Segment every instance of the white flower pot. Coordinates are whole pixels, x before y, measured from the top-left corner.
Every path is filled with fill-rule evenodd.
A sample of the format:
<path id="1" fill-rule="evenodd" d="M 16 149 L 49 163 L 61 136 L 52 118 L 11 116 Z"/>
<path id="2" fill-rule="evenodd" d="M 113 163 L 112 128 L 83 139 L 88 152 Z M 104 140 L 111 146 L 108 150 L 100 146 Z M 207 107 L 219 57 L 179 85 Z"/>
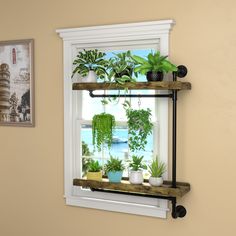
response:
<path id="1" fill-rule="evenodd" d="M 161 186 L 163 183 L 163 178 L 161 177 L 150 177 L 149 180 L 150 185 L 155 186 Z"/>
<path id="2" fill-rule="evenodd" d="M 129 175 L 129 180 L 131 184 L 142 184 L 143 182 L 143 172 L 142 170 L 136 171 L 130 170 Z"/>
<path id="3" fill-rule="evenodd" d="M 91 70 L 87 73 L 89 74 L 81 79 L 81 82 L 88 83 L 96 83 L 97 81 L 97 76 L 95 72 Z"/>

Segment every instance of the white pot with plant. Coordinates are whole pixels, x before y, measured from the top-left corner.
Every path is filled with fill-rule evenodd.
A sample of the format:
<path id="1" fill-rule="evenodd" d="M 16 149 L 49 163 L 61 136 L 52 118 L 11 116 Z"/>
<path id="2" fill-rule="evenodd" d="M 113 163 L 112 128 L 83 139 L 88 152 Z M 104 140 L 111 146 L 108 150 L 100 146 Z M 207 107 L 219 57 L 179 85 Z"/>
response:
<path id="1" fill-rule="evenodd" d="M 132 160 L 129 165 L 130 169 L 129 174 L 129 180 L 131 184 L 142 184 L 143 182 L 143 169 L 147 169 L 147 167 L 143 162 L 143 156 L 132 155 Z"/>
<path id="2" fill-rule="evenodd" d="M 161 186 L 163 183 L 163 174 L 164 174 L 166 170 L 166 166 L 165 163 L 162 162 L 156 157 L 157 158 L 152 161 L 151 165 L 148 166 L 149 172 L 151 176 L 150 175 L 149 181 L 150 185 L 155 186 Z"/>
<path id="3" fill-rule="evenodd" d="M 105 58 L 105 53 L 101 52 L 96 49 L 92 50 L 87 50 L 83 49 L 85 50 L 79 52 L 76 58 L 73 62 L 73 65 L 75 65 L 75 67 L 72 73 L 73 78 L 75 74 L 79 74 L 80 77 L 82 77 L 81 82 L 93 83 L 97 82 L 97 78 L 102 79 L 100 80 L 105 80 L 107 74 L 106 70 L 108 66 L 108 62 Z"/>

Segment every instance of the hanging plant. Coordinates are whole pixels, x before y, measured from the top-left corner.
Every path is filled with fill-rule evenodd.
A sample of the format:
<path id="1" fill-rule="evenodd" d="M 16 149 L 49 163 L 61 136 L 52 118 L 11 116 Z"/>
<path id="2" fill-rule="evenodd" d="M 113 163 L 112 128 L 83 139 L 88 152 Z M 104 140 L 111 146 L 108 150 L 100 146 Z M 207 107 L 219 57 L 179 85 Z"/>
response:
<path id="1" fill-rule="evenodd" d="M 126 114 L 128 121 L 128 126 L 129 142 L 128 142 L 130 150 L 134 152 L 134 151 L 141 150 L 145 150 L 145 147 L 147 143 L 147 136 L 151 134 L 153 129 L 153 125 L 151 121 L 151 111 L 149 108 L 146 110 L 142 109 L 136 110 L 129 108 L 127 109 L 126 110 Z"/>
<path id="2" fill-rule="evenodd" d="M 94 116 L 92 120 L 92 132 L 93 144 L 95 148 L 95 145 L 99 152 L 100 151 L 103 144 L 107 144 L 108 148 L 110 149 L 112 143 L 113 131 L 115 127 L 115 118 L 113 115 L 104 113 L 99 114 L 95 115 Z"/>

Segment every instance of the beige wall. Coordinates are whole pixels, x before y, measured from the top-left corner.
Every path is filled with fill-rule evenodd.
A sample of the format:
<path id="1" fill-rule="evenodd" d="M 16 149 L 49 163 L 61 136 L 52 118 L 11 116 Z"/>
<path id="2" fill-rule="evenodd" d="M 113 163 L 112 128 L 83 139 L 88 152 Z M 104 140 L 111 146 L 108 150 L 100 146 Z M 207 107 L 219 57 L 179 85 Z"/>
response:
<path id="1" fill-rule="evenodd" d="M 102 0 L 98 1 L 80 0 L 62 0 L 58 1 L 48 0 L 14 0 L 0 0 L 1 5 L 0 24 L 0 40 L 9 40 L 31 38 L 35 39 L 36 120 L 36 128 L 0 127 L 0 236 L 31 236 L 106 235 L 127 235 L 206 236 L 235 235 L 236 191 L 235 185 L 236 151 L 235 139 L 236 129 L 236 76 L 236 29 L 235 0 L 148 0 L 144 1 L 130 0 Z M 171 57 L 174 62 L 187 65 L 189 72 L 187 80 L 191 82 L 193 89 L 189 92 L 181 92 L 179 97 L 178 130 L 178 180 L 191 182 L 192 191 L 181 200 L 188 210 L 187 218 L 174 220 L 170 216 L 167 220 L 65 206 L 63 195 L 63 88 L 62 41 L 54 31 L 58 28 L 62 28 L 156 20 L 160 19 L 176 19 L 176 25 L 171 33 Z"/>

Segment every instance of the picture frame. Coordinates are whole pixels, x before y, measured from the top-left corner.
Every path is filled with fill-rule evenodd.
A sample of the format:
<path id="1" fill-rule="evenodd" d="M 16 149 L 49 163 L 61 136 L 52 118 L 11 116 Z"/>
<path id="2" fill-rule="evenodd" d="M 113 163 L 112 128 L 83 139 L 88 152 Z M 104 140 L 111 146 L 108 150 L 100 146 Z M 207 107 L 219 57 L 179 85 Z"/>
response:
<path id="1" fill-rule="evenodd" d="M 34 84 L 34 66 L 33 62 L 34 54 L 34 39 L 25 39 L 23 40 L 0 41 L 0 125 L 15 126 L 34 127 L 35 123 Z"/>

